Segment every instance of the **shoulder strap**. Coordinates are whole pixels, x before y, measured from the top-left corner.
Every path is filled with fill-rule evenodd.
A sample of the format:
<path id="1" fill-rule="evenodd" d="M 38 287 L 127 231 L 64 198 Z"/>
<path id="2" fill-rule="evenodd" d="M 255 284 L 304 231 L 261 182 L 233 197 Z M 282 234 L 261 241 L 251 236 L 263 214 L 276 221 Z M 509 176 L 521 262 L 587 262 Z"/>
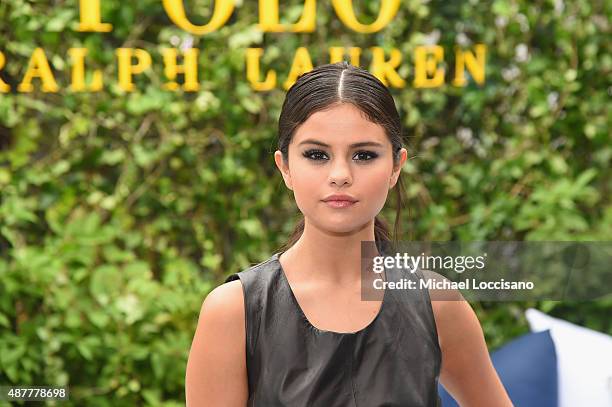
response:
<path id="1" fill-rule="evenodd" d="M 425 287 L 421 288 L 421 280 L 425 281 L 426 278 L 420 268 L 417 268 L 414 273 L 404 269 L 393 268 L 393 273 L 397 273 L 398 280 L 405 279 L 414 282 L 414 289 L 409 289 L 393 290 L 396 297 L 405 314 L 410 316 L 411 323 L 417 324 L 422 332 L 428 336 L 438 359 L 438 364 L 441 364 L 441 352 L 433 308 L 428 288 Z"/>
<path id="2" fill-rule="evenodd" d="M 230 275 L 226 278 L 224 283 L 240 279 L 242 286 L 244 299 L 245 313 L 245 325 L 246 341 L 247 361 L 253 357 L 259 335 L 259 331 L 261 326 L 260 322 L 263 305 L 270 301 L 270 292 L 269 288 L 272 281 L 273 274 L 272 257 L 241 271 Z"/>

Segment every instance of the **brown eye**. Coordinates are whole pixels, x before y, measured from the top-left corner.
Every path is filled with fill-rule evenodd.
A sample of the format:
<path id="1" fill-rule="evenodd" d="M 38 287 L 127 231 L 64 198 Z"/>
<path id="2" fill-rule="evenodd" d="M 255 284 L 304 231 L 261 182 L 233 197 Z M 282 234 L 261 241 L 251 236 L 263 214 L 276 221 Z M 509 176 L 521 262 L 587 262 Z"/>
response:
<path id="1" fill-rule="evenodd" d="M 303 156 L 314 161 L 321 161 L 325 159 L 325 154 L 323 151 L 319 150 L 308 150 L 303 153 Z"/>
<path id="2" fill-rule="evenodd" d="M 361 151 L 354 155 L 359 157 L 358 161 L 369 161 L 379 156 L 377 155 L 379 154 L 369 151 Z"/>

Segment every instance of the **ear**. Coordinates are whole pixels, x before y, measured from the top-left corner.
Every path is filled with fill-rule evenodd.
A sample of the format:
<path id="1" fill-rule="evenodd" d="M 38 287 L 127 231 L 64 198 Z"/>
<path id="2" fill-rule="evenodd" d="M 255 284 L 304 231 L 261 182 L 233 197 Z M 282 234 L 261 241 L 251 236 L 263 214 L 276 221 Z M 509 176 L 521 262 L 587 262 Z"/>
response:
<path id="1" fill-rule="evenodd" d="M 284 180 L 286 186 L 292 191 L 292 183 L 288 165 L 284 161 L 282 156 L 282 152 L 280 150 L 276 150 L 274 154 L 275 163 L 281 174 Z"/>
<path id="2" fill-rule="evenodd" d="M 405 148 L 401 148 L 400 152 L 399 153 L 400 158 L 399 162 L 396 167 L 395 165 L 393 168 L 389 183 L 389 189 L 392 189 L 396 184 L 399 177 L 404 164 L 407 159 L 407 151 Z"/>

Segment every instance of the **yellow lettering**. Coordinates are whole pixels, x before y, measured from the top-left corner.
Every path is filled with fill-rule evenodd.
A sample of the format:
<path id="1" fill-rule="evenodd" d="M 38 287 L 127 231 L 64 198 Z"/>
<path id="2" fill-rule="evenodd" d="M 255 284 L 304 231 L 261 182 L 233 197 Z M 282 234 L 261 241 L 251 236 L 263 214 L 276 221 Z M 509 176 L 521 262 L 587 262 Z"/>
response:
<path id="1" fill-rule="evenodd" d="M 263 32 L 283 32 L 287 31 L 294 32 L 315 32 L 316 8 L 316 0 L 305 0 L 304 9 L 300 19 L 297 23 L 291 26 L 289 30 L 286 30 L 286 26 L 279 23 L 279 9 L 278 0 L 259 0 L 259 23 L 257 28 Z"/>
<path id="2" fill-rule="evenodd" d="M 89 90 L 95 92 L 100 91 L 103 85 L 102 74 L 101 70 L 96 70 L 93 72 L 91 84 L 86 87 L 85 80 L 85 57 L 87 53 L 87 48 L 68 48 L 68 53 L 71 58 L 73 63 L 71 81 L 71 90 L 74 92 L 79 92 Z"/>
<path id="3" fill-rule="evenodd" d="M 465 86 L 467 82 L 464 75 L 464 66 L 467 66 L 469 72 L 477 84 L 481 85 L 485 82 L 485 77 L 486 45 L 481 44 L 475 45 L 476 57 L 470 52 L 463 52 L 457 47 L 455 47 L 456 54 L 455 75 L 453 83 L 454 86 Z"/>
<path id="4" fill-rule="evenodd" d="M 384 49 L 380 47 L 372 47 L 372 61 L 370 69 L 370 72 L 385 84 L 385 86 L 389 86 L 389 82 L 393 87 L 400 88 L 405 87 L 405 82 L 399 75 L 395 69 L 400 65 L 402 58 L 401 52 L 397 49 L 392 49 L 390 57 L 388 61 L 385 61 L 385 56 Z"/>
<path id="5" fill-rule="evenodd" d="M 400 0 L 381 0 L 381 8 L 377 18 L 372 24 L 361 24 L 356 18 L 353 7 L 353 0 L 332 0 L 332 4 L 336 14 L 341 21 L 349 28 L 360 33 L 374 33 L 379 31 L 386 27 L 396 15 L 400 5 Z"/>
<path id="6" fill-rule="evenodd" d="M 285 90 L 288 90 L 294 83 L 299 75 L 311 71 L 313 68 L 312 62 L 309 54 L 307 48 L 303 47 L 299 47 L 296 52 L 291 68 L 289 75 L 287 79 L 283 85 Z"/>
<path id="7" fill-rule="evenodd" d="M 43 49 L 41 48 L 36 48 L 31 56 L 27 70 L 22 81 L 18 86 L 17 91 L 27 93 L 33 91 L 32 79 L 38 77 L 41 79 L 43 92 L 58 92 L 58 86 L 56 82 Z"/>
<path id="8" fill-rule="evenodd" d="M 177 49 L 173 48 L 167 48 L 162 50 L 162 53 L 165 67 L 164 72 L 169 81 L 170 82 L 164 84 L 164 88 L 170 90 L 176 90 L 179 88 L 179 84 L 175 81 L 178 73 L 184 73 L 184 84 L 182 89 L 189 92 L 199 90 L 198 75 L 198 63 L 197 65 L 199 50 L 195 48 L 187 49 L 184 53 L 184 65 L 177 65 Z"/>
<path id="9" fill-rule="evenodd" d="M 120 88 L 129 92 L 134 90 L 134 86 L 132 80 L 132 76 L 135 74 L 140 74 L 150 67 L 151 63 L 151 57 L 149 53 L 142 49 L 124 48 L 119 48 L 115 51 L 118 58 L 118 80 Z M 136 65 L 132 65 L 132 57 L 136 57 L 138 61 Z"/>
<path id="10" fill-rule="evenodd" d="M 234 0 L 220 0 L 214 1 L 214 6 L 213 15 L 210 22 L 207 24 L 199 26 L 192 24 L 186 17 L 183 0 L 163 0 L 162 4 L 170 20 L 180 28 L 194 35 L 202 35 L 216 31 L 225 24 L 230 17 L 234 9 Z"/>
<path id="11" fill-rule="evenodd" d="M 436 45 L 430 46 L 418 46 L 415 50 L 415 71 L 414 88 L 431 88 L 441 86 L 444 82 L 444 68 L 437 68 L 437 64 L 443 60 L 444 54 L 443 47 Z M 432 54 L 433 58 L 428 58 L 428 54 Z M 427 77 L 430 75 L 435 75 L 431 78 Z"/>
<path id="12" fill-rule="evenodd" d="M 80 22 L 77 31 L 82 32 L 108 32 L 112 31 L 112 25 L 108 23 L 101 23 L 101 17 L 100 0 L 79 0 L 80 18 Z"/>
<path id="13" fill-rule="evenodd" d="M 7 84 L 0 78 L 0 93 L 6 93 L 10 91 L 10 86 Z M 6 59 L 3 53 L 0 50 L 0 70 L 2 70 L 6 62 Z"/>
<path id="14" fill-rule="evenodd" d="M 265 91 L 273 89 L 276 84 L 276 72 L 272 70 L 268 71 L 264 82 L 259 82 L 260 74 L 260 58 L 263 54 L 263 48 L 247 48 L 246 53 L 246 61 L 247 79 L 251 84 L 252 89 L 259 91 Z"/>

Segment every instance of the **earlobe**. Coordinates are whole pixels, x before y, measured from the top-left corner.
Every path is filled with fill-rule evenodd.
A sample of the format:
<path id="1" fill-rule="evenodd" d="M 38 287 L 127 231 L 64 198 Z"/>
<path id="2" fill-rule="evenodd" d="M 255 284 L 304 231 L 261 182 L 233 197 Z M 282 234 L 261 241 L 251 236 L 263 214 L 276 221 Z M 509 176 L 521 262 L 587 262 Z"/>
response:
<path id="1" fill-rule="evenodd" d="M 284 169 L 282 172 L 286 187 L 292 190 L 292 187 L 291 176 L 288 170 L 284 171 Z"/>
<path id="2" fill-rule="evenodd" d="M 275 153 L 275 162 L 283 178 L 285 185 L 292 191 L 291 178 L 288 168 L 285 166 L 284 161 L 282 157 L 282 153 L 281 152 L 277 150 Z"/>
<path id="3" fill-rule="evenodd" d="M 397 181 L 399 177 L 399 171 L 401 171 L 401 167 L 398 169 L 393 171 L 393 172 L 390 178 L 389 189 L 393 188 L 397 182 Z"/>
<path id="4" fill-rule="evenodd" d="M 291 190 L 292 190 L 292 187 L 291 176 L 289 172 L 283 170 L 282 173 L 283 178 L 286 186 Z"/>
<path id="5" fill-rule="evenodd" d="M 399 165 L 393 169 L 392 175 L 390 178 L 390 185 L 389 189 L 393 188 L 396 184 L 398 180 L 401 173 L 401 171 L 405 162 L 407 158 L 407 154 L 406 150 L 403 148 L 401 150 L 401 156 Z"/>

